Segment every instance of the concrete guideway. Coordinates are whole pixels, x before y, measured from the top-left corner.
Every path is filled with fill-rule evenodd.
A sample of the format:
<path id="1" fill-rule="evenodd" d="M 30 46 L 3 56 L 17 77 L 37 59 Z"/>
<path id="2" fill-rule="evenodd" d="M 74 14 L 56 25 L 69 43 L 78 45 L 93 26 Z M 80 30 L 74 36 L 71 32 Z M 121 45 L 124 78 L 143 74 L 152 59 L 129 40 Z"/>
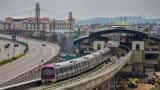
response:
<path id="1" fill-rule="evenodd" d="M 94 70 L 89 71 L 91 72 L 85 73 L 83 74 L 74 78 L 73 78 L 59 82 L 51 84 L 52 85 L 42 85 L 42 86 L 29 89 L 30 90 L 89 90 L 87 89 L 93 90 L 90 88 L 93 88 L 107 80 L 115 75 L 130 59 L 132 54 L 132 52 L 129 52 L 125 57 L 121 57 L 120 59 L 115 60 L 115 63 L 108 65 L 110 64 L 103 64 L 102 67 L 100 67 Z"/>
<path id="2" fill-rule="evenodd" d="M 62 87 L 57 88 L 54 90 L 85 90 L 93 88 L 98 85 L 99 85 L 115 75 L 126 63 L 130 60 L 132 52 L 131 52 L 126 55 L 126 56 L 121 58 L 120 60 L 116 60 L 116 62 L 110 66 L 109 65 L 109 68 L 107 64 L 104 69 L 103 67 L 101 70 L 101 72 L 96 73 L 95 71 L 95 74 L 91 74 L 93 75 L 88 77 L 73 83 Z"/>
<path id="3" fill-rule="evenodd" d="M 47 42 L 41 41 L 36 40 L 28 39 L 17 37 L 17 40 L 22 41 L 27 41 L 27 42 L 29 46 L 29 50 L 27 54 L 23 57 L 11 63 L 4 65 L 0 67 L 0 85 L 17 77 L 29 71 L 30 71 L 35 68 L 40 66 L 40 65 L 45 63 L 47 62 L 58 55 L 60 48 L 58 45 Z M 7 35 L 4 35 L 0 34 L 1 37 L 3 37 L 11 39 L 11 36 Z M 46 46 L 42 46 L 42 43 L 46 44 Z"/>

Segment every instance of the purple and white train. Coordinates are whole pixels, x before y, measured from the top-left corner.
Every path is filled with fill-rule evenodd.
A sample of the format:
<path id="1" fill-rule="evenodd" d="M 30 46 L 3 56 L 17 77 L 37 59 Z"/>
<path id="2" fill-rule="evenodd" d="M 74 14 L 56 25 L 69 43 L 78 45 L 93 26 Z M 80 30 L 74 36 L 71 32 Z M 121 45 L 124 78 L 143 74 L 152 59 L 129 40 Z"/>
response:
<path id="1" fill-rule="evenodd" d="M 41 69 L 41 78 L 42 82 L 54 82 L 65 79 L 81 74 L 96 67 L 97 66 L 105 62 L 111 62 L 110 58 L 111 54 L 110 53 L 111 49 L 107 47 L 105 48 L 104 48 L 93 53 L 83 56 L 79 58 L 73 59 L 71 60 L 58 63 L 52 64 L 43 65 Z"/>

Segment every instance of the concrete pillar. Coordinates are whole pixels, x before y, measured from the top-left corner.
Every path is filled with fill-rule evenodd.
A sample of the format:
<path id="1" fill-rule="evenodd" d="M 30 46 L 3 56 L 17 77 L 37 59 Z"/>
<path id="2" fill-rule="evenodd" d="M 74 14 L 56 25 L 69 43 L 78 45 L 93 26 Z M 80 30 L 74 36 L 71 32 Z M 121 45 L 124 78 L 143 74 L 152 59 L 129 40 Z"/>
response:
<path id="1" fill-rule="evenodd" d="M 97 50 L 101 49 L 105 47 L 105 41 L 94 41 L 93 43 L 93 47 L 96 51 Z"/>
<path id="2" fill-rule="evenodd" d="M 144 41 L 132 41 L 132 50 L 144 50 Z"/>

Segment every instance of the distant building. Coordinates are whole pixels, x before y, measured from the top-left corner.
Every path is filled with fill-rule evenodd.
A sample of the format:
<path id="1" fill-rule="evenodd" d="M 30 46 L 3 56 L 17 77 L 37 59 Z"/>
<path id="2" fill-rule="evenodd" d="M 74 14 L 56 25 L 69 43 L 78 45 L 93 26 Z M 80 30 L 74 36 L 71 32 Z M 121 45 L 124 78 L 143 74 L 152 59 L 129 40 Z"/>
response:
<path id="1" fill-rule="evenodd" d="M 69 15 L 67 20 L 59 20 L 53 19 L 53 20 L 47 17 L 40 17 L 39 20 L 38 29 L 39 31 L 43 31 L 44 30 L 46 32 L 72 32 L 74 29 L 75 20 L 72 16 L 72 12 L 69 12 Z M 36 17 L 32 17 L 20 18 L 6 17 L 4 21 L 2 22 L 0 22 L 0 30 L 23 30 L 34 31 L 34 30 L 36 31 L 37 30 L 37 26 Z"/>
<path id="2" fill-rule="evenodd" d="M 34 17 L 20 18 L 6 17 L 4 22 L 3 23 L 2 27 L 1 25 L 0 28 L 2 28 L 4 30 L 36 30 L 37 29 L 36 18 Z M 50 29 L 50 22 L 51 20 L 47 17 L 44 17 L 40 18 L 39 28 L 40 32 L 42 30 L 49 31 Z"/>
<path id="3" fill-rule="evenodd" d="M 36 22 L 36 18 L 32 17 L 28 17 L 30 18 L 26 18 L 23 22 L 25 30 L 28 30 L 33 31 L 33 30 L 37 31 L 37 27 L 38 27 Z M 40 18 L 39 22 L 39 26 L 38 30 L 41 31 L 45 30 L 43 31 L 47 32 L 50 32 L 51 28 L 50 30 L 50 26 L 51 20 L 47 17 L 43 17 L 41 18 Z"/>
<path id="4" fill-rule="evenodd" d="M 69 15 L 67 20 L 58 20 L 54 19 L 51 24 L 51 31 L 56 32 L 73 32 L 75 27 L 75 20 L 72 16 L 72 12 L 69 12 Z"/>

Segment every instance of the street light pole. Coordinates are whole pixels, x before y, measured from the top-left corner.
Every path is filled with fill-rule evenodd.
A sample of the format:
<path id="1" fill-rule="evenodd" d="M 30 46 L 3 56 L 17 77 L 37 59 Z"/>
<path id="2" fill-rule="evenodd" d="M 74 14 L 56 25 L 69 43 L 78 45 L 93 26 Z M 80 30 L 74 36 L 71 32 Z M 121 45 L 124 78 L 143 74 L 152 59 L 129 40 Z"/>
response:
<path id="1" fill-rule="evenodd" d="M 15 55 L 15 47 L 16 35 L 14 35 L 16 34 L 12 35 L 13 45 L 13 58 Z"/>

